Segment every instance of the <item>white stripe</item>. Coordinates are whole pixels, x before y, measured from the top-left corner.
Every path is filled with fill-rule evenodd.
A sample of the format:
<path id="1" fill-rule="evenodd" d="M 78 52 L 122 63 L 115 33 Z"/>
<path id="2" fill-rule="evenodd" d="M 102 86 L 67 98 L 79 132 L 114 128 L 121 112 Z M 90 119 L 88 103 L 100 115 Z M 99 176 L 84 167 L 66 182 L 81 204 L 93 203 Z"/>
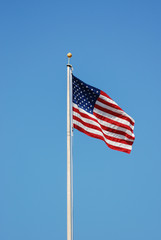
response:
<path id="1" fill-rule="evenodd" d="M 128 122 L 128 121 L 118 117 L 112 115 L 102 111 L 98 109 L 96 108 L 98 107 L 94 107 L 93 113 L 94 112 L 102 116 L 106 117 L 119 123 L 120 123 L 124 124 L 128 126 L 133 130 L 134 128 L 135 127 Z"/>
<path id="2" fill-rule="evenodd" d="M 134 137 L 134 133 L 133 133 L 128 129 L 120 127 L 114 124 L 109 123 L 103 120 L 101 120 L 98 118 L 97 117 L 97 121 L 102 125 L 106 127 L 107 127 L 117 130 L 122 131 L 133 137 Z"/>
<path id="3" fill-rule="evenodd" d="M 128 129 L 121 127 L 118 126 L 114 124 L 109 123 L 103 120 L 101 120 L 92 114 L 91 114 L 87 112 L 81 108 L 79 108 L 77 104 L 73 103 L 73 107 L 77 109 L 81 112 L 87 115 L 96 120 L 97 120 L 97 122 L 106 127 L 107 127 L 118 130 L 122 131 L 133 137 L 134 137 L 134 133 L 132 132 Z"/>
<path id="4" fill-rule="evenodd" d="M 99 97 L 106 101 L 115 105 L 118 106 L 118 104 L 111 99 L 107 97 L 103 96 L 105 95 L 100 94 Z"/>
<path id="5" fill-rule="evenodd" d="M 83 117 L 78 113 L 74 111 L 73 110 L 73 115 L 81 119 L 83 120 L 81 121 L 83 121 L 90 124 L 100 127 L 100 125 L 96 122 L 95 121 L 88 118 Z M 84 112 L 85 114 L 87 113 L 85 112 Z M 80 109 L 79 108 L 79 110 L 80 110 Z"/>
<path id="6" fill-rule="evenodd" d="M 102 136 L 107 143 L 113 146 L 119 147 L 122 148 L 131 150 L 132 148 L 132 146 L 130 145 L 128 145 L 120 143 L 106 139 L 101 131 L 96 130 L 85 126 L 79 122 L 73 119 L 73 123 L 78 126 L 85 130 L 86 131 L 90 133 L 93 133 L 99 135 L 97 136 Z"/>
<path id="7" fill-rule="evenodd" d="M 104 108 L 112 111 L 122 115 L 123 116 L 125 116 L 129 118 L 133 121 L 134 124 L 136 122 L 131 118 L 133 117 L 130 117 L 127 113 L 122 110 L 121 110 L 114 108 L 102 103 L 102 102 L 99 101 L 99 98 L 98 98 L 95 104 L 96 104 Z"/>
<path id="8" fill-rule="evenodd" d="M 123 140 L 125 140 L 133 142 L 134 141 L 130 139 L 123 135 L 122 135 L 115 133 L 110 132 L 103 129 L 102 128 L 99 123 L 96 122 L 90 119 L 82 117 L 79 113 L 73 111 L 73 115 L 77 117 L 83 121 L 84 122 L 92 125 L 95 126 L 99 127 L 102 131 L 102 132 L 108 136 L 116 138 Z"/>

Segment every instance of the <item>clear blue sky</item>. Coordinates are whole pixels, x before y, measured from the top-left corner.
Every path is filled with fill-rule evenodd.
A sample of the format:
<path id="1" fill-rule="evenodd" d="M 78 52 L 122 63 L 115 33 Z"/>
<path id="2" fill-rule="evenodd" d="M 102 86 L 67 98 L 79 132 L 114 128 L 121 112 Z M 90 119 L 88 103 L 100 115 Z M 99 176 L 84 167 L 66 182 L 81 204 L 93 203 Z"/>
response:
<path id="1" fill-rule="evenodd" d="M 66 66 L 67 60 L 66 55 L 70 50 L 73 54 L 72 63 L 75 75 L 89 84 L 101 89 L 111 96 L 136 122 L 134 131 L 136 138 L 131 155 L 109 149 L 104 142 L 87 136 L 75 130 L 74 138 L 74 240 L 96 240 L 101 239 L 108 240 L 161 240 L 161 140 L 161 69 L 161 1 L 154 1 L 63 1 L 1 1 L 0 12 L 0 102 L 0 202 L 0 240 L 66 240 Z"/>

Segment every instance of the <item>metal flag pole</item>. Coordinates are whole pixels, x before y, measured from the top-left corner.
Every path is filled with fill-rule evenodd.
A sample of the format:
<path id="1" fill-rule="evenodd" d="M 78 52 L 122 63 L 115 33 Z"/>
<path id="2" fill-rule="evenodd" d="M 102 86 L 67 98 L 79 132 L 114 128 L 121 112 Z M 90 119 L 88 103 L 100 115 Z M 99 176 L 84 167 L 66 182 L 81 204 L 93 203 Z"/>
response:
<path id="1" fill-rule="evenodd" d="M 72 149 L 72 65 L 70 65 L 70 59 L 72 56 L 71 52 L 67 54 L 68 59 L 67 70 L 67 240 L 73 240 L 73 168 Z"/>

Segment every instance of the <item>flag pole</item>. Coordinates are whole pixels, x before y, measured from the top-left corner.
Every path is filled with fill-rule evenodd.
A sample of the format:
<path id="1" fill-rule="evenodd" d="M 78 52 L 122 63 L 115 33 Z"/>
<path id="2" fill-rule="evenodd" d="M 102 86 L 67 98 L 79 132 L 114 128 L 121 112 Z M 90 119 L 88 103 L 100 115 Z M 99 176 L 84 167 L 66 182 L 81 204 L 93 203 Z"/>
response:
<path id="1" fill-rule="evenodd" d="M 68 59 L 67 70 L 67 240 L 73 240 L 73 172 L 72 151 L 72 65 L 70 65 L 70 59 L 72 56 L 71 52 L 67 54 Z"/>

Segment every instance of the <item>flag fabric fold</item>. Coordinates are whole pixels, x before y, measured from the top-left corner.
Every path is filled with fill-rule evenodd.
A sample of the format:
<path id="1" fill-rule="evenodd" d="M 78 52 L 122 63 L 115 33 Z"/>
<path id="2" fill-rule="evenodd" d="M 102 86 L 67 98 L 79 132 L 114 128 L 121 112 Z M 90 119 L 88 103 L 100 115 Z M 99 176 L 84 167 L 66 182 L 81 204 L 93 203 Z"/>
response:
<path id="1" fill-rule="evenodd" d="M 109 148 L 123 152 L 130 153 L 132 149 L 132 145 L 134 141 L 135 137 L 133 132 L 134 126 L 135 121 L 116 104 L 106 93 L 97 88 L 91 86 L 85 83 L 73 75 L 72 76 L 73 98 L 73 127 L 89 136 L 102 140 L 106 143 Z"/>

